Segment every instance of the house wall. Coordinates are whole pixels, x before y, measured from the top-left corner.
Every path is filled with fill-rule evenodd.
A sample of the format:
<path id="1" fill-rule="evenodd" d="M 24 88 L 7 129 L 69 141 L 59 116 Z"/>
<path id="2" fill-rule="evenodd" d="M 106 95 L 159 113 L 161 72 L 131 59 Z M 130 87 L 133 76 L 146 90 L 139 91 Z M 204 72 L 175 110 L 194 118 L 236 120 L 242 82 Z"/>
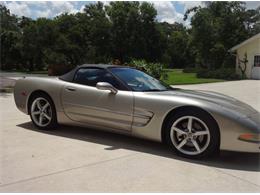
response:
<path id="1" fill-rule="evenodd" d="M 241 74 L 241 72 L 239 68 L 238 67 L 238 59 L 243 60 L 244 58 L 245 53 L 247 53 L 247 59 L 248 61 L 246 73 L 247 78 L 252 78 L 252 71 L 254 64 L 254 56 L 258 54 L 259 56 L 260 54 L 260 38 L 257 39 L 252 41 L 244 45 L 237 49 L 237 57 L 236 68 L 236 72 L 239 74 Z"/>

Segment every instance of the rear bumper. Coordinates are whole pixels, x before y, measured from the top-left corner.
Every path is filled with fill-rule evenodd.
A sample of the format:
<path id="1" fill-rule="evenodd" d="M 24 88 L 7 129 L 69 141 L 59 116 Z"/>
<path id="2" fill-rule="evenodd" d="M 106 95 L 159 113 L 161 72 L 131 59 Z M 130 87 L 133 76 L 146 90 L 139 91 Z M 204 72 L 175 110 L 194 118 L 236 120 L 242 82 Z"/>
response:
<path id="1" fill-rule="evenodd" d="M 16 83 L 14 87 L 14 100 L 17 107 L 20 111 L 26 114 L 28 114 L 27 106 L 27 102 L 29 94 L 28 93 L 24 93 L 23 87 L 22 87 L 20 82 L 22 81 L 19 80 L 17 81 L 16 82 Z"/>

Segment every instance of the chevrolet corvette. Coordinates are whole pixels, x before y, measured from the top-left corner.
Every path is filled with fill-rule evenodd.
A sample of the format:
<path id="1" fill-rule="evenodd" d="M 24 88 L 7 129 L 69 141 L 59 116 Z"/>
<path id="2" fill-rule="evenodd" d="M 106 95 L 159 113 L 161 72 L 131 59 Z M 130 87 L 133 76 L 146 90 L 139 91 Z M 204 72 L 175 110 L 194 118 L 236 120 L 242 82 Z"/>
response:
<path id="1" fill-rule="evenodd" d="M 260 153 L 260 113 L 250 106 L 236 99 L 222 94 L 209 91 L 194 91 L 170 87 L 140 70 L 130 67 L 110 65 L 81 65 L 62 76 L 53 78 L 25 77 L 17 81 L 14 90 L 14 97 L 17 108 L 30 116 L 33 123 L 38 129 L 52 130 L 59 124 L 89 127 L 93 129 L 100 129 L 167 143 L 174 152 L 182 156 L 190 158 L 199 158 L 217 154 L 219 150 L 223 150 Z"/>

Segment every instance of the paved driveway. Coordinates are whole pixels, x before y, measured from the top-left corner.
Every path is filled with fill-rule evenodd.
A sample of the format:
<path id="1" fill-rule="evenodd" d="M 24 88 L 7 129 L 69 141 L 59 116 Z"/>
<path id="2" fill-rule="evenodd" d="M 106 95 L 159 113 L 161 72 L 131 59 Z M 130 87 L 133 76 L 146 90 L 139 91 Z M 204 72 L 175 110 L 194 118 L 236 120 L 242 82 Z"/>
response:
<path id="1" fill-rule="evenodd" d="M 260 178 L 259 155 L 242 153 L 222 152 L 220 157 L 201 161 L 189 160 L 178 157 L 173 154 L 163 145 L 149 141 L 88 129 L 63 126 L 54 131 L 40 131 L 35 129 L 31 123 L 29 117 L 19 112 L 15 107 L 12 94 L 1 94 L 0 99 L 0 137 L 1 141 L 0 154 L 0 192 L 260 192 Z M 246 100 L 250 104 L 256 106 L 259 111 L 259 81 L 239 81 L 233 82 L 191 86 L 184 86 L 189 88 L 209 89 L 231 95 L 241 100 Z"/>

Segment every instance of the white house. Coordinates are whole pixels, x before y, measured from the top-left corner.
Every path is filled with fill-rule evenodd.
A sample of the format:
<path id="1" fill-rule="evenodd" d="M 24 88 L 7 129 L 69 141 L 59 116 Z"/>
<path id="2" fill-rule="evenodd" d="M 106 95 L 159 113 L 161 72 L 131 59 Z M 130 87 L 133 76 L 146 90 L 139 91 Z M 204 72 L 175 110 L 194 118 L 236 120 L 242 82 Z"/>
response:
<path id="1" fill-rule="evenodd" d="M 241 75 L 241 71 L 239 67 L 239 63 L 243 69 L 244 64 L 240 61 L 243 61 L 246 53 L 248 62 L 247 63 L 247 67 L 245 73 L 247 77 L 247 78 L 256 79 L 260 79 L 260 33 L 259 33 L 254 36 L 231 48 L 230 51 L 236 53 L 236 72 Z"/>

